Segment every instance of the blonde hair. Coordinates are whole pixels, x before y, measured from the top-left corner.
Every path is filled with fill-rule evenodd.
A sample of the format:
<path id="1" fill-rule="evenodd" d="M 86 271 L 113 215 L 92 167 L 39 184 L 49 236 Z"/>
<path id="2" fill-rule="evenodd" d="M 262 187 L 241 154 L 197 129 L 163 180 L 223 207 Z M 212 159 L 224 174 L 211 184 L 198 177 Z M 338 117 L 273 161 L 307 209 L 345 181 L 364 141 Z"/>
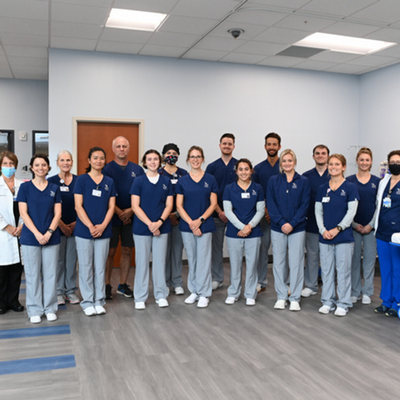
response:
<path id="1" fill-rule="evenodd" d="M 280 173 L 283 173 L 282 165 L 283 159 L 284 156 L 290 154 L 292 157 L 295 165 L 297 165 L 297 159 L 296 155 L 294 151 L 290 149 L 287 149 L 282 151 L 280 156 L 279 159 L 279 167 Z"/>

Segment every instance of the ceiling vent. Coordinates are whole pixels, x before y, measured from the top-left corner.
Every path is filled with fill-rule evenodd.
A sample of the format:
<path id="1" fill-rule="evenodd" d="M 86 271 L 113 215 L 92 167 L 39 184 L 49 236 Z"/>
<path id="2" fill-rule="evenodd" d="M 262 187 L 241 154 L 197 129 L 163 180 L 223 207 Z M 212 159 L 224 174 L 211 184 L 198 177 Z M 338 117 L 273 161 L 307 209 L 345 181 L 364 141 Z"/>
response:
<path id="1" fill-rule="evenodd" d="M 324 49 L 313 48 L 307 47 L 295 46 L 291 46 L 286 49 L 276 54 L 278 56 L 287 56 L 301 58 L 308 58 L 326 50 Z"/>

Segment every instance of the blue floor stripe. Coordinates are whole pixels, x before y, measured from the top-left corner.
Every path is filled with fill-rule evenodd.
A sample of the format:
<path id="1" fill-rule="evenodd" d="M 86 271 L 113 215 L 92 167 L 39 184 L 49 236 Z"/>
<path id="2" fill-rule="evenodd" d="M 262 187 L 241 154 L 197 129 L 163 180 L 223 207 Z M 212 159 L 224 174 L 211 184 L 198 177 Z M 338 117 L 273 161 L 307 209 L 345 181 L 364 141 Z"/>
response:
<path id="1" fill-rule="evenodd" d="M 58 305 L 58 310 L 66 310 L 67 308 L 65 304 L 63 305 Z"/>
<path id="2" fill-rule="evenodd" d="M 6 361 L 0 362 L 0 375 L 14 374 L 21 373 L 33 372 L 49 370 L 69 368 L 76 367 L 76 364 L 74 355 L 65 355 L 61 356 L 48 357 L 40 358 L 36 358 L 20 360 Z"/>
<path id="3" fill-rule="evenodd" d="M 26 328 L 18 329 L 4 330 L 0 331 L 0 339 L 8 339 L 30 337 L 47 336 L 54 335 L 69 334 L 71 333 L 69 325 L 60 325 L 58 326 L 45 327 L 35 328 Z"/>
<path id="4" fill-rule="evenodd" d="M 26 294 L 26 289 L 24 288 L 20 288 L 20 289 L 19 293 L 22 294 Z"/>

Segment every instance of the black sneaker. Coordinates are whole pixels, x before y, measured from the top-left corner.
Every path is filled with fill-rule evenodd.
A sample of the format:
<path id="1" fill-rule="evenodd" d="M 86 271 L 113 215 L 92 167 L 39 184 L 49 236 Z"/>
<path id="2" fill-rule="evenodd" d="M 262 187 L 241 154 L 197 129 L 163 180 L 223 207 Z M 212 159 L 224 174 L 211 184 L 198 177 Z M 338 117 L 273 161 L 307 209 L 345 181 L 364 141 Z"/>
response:
<path id="1" fill-rule="evenodd" d="M 123 285 L 119 284 L 117 290 L 117 294 L 122 295 L 129 298 L 133 297 L 133 292 L 125 282 Z"/>
<path id="2" fill-rule="evenodd" d="M 389 309 L 385 312 L 385 316 L 390 317 L 398 317 L 397 311 L 394 309 L 391 308 Z"/>
<path id="3" fill-rule="evenodd" d="M 106 300 L 111 300 L 112 298 L 112 286 L 110 284 L 106 284 Z"/>
<path id="4" fill-rule="evenodd" d="M 381 306 L 375 308 L 374 312 L 380 314 L 384 314 L 390 309 L 382 304 Z"/>

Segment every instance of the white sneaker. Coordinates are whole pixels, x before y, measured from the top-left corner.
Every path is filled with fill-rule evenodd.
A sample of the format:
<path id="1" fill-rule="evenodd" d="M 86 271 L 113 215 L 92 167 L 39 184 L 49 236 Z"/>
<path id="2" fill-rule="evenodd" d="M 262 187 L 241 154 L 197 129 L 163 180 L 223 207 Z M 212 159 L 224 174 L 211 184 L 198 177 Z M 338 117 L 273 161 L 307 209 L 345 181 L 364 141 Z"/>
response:
<path id="1" fill-rule="evenodd" d="M 337 307 L 335 312 L 334 315 L 337 316 L 341 316 L 339 317 L 345 316 L 346 316 L 346 315 L 348 311 L 346 309 L 339 307 Z"/>
<path id="2" fill-rule="evenodd" d="M 63 295 L 57 295 L 57 304 L 60 305 L 65 305 L 65 300 Z"/>
<path id="3" fill-rule="evenodd" d="M 40 323 L 41 321 L 41 316 L 32 316 L 34 317 L 30 317 L 30 322 L 34 324 Z"/>
<path id="4" fill-rule="evenodd" d="M 221 282 L 216 281 L 212 281 L 212 290 L 215 290 L 223 286 L 223 283 Z"/>
<path id="5" fill-rule="evenodd" d="M 330 311 L 334 311 L 335 308 L 327 305 L 323 305 L 323 306 L 319 308 L 318 312 L 322 314 L 329 314 Z"/>
<path id="6" fill-rule="evenodd" d="M 102 315 L 106 314 L 106 311 L 104 307 L 100 305 L 96 305 L 98 306 L 95 306 L 95 310 L 97 315 Z"/>
<path id="7" fill-rule="evenodd" d="M 274 309 L 283 310 L 284 310 L 286 306 L 286 302 L 288 301 L 284 300 L 279 300 L 275 303 L 274 308 Z"/>
<path id="8" fill-rule="evenodd" d="M 84 311 L 85 315 L 91 317 L 89 316 L 94 316 L 98 313 L 96 313 L 96 309 L 92 306 L 85 308 Z"/>
<path id="9" fill-rule="evenodd" d="M 371 304 L 371 298 L 367 295 L 363 295 L 362 298 L 362 304 L 369 305 L 367 304 Z"/>
<path id="10" fill-rule="evenodd" d="M 46 315 L 47 321 L 52 322 L 57 320 L 57 315 L 54 313 L 47 313 Z"/>
<path id="11" fill-rule="evenodd" d="M 357 301 L 361 299 L 361 296 L 357 297 L 355 296 L 351 296 L 351 300 L 353 304 L 357 303 Z"/>
<path id="12" fill-rule="evenodd" d="M 183 295 L 185 293 L 183 288 L 181 287 L 177 287 L 173 290 L 175 291 L 175 295 Z"/>
<path id="13" fill-rule="evenodd" d="M 246 305 L 248 306 L 252 306 L 256 305 L 256 301 L 255 299 L 247 298 L 246 301 Z"/>
<path id="14" fill-rule="evenodd" d="M 301 297 L 306 298 L 308 298 L 309 297 L 317 294 L 318 293 L 309 288 L 304 288 L 301 293 Z"/>
<path id="15" fill-rule="evenodd" d="M 159 306 L 161 308 L 168 307 L 169 305 L 168 301 L 165 299 L 158 299 L 160 300 L 156 300 L 156 302 Z"/>
<path id="16" fill-rule="evenodd" d="M 198 302 L 199 297 L 196 293 L 193 293 L 183 301 L 187 304 L 194 304 L 197 300 Z"/>
<path id="17" fill-rule="evenodd" d="M 135 302 L 135 309 L 140 310 L 144 310 L 146 307 L 145 302 Z"/>
<path id="18" fill-rule="evenodd" d="M 291 303 L 290 301 L 290 305 L 289 310 L 292 311 L 299 311 L 301 310 L 300 303 L 296 301 L 292 301 Z"/>
<path id="19" fill-rule="evenodd" d="M 257 283 L 257 293 L 258 293 L 262 292 L 266 290 L 266 287 L 261 285 L 260 283 Z"/>
<path id="20" fill-rule="evenodd" d="M 225 304 L 232 305 L 238 300 L 234 297 L 227 297 L 226 301 L 225 299 Z"/>
<path id="21" fill-rule="evenodd" d="M 198 301 L 197 307 L 200 308 L 204 308 L 208 307 L 209 303 L 209 299 L 205 297 L 200 297 Z"/>

